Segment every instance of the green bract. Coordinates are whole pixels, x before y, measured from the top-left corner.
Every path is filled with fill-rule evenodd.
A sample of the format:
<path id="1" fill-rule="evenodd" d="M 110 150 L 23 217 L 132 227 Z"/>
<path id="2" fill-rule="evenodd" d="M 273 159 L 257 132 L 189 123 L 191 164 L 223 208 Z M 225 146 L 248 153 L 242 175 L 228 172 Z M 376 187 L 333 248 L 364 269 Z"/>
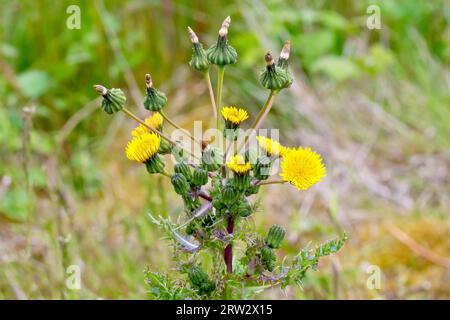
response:
<path id="1" fill-rule="evenodd" d="M 187 163 L 183 162 L 178 162 L 174 167 L 174 171 L 181 174 L 185 177 L 187 181 L 191 181 L 192 179 L 192 172 L 190 167 Z"/>
<path id="2" fill-rule="evenodd" d="M 193 43 L 193 47 L 192 48 L 193 52 L 192 57 L 189 63 L 190 66 L 195 69 L 199 71 L 204 71 L 209 69 L 210 64 L 207 57 L 206 52 L 203 48 L 202 44 L 200 43 Z"/>
<path id="3" fill-rule="evenodd" d="M 144 101 L 144 107 L 148 110 L 155 112 L 157 112 L 161 111 L 167 102 L 167 98 L 165 94 L 152 87 L 148 88 L 147 89 L 147 94 Z"/>
<path id="4" fill-rule="evenodd" d="M 223 66 L 236 63 L 237 61 L 237 52 L 233 47 L 228 44 L 227 36 L 218 36 L 217 43 L 213 45 L 206 51 L 207 57 L 210 63 L 220 66 Z"/>
<path id="5" fill-rule="evenodd" d="M 274 91 L 278 91 L 288 86 L 290 80 L 287 71 L 275 65 L 274 61 L 271 54 L 267 53 L 265 57 L 266 63 L 267 64 L 265 70 L 261 73 L 260 77 L 260 81 L 263 86 L 267 89 Z"/>
<path id="6" fill-rule="evenodd" d="M 152 174 L 158 173 L 162 173 L 164 170 L 165 165 L 161 158 L 156 154 L 152 158 L 148 159 L 145 163 L 147 171 Z"/>
<path id="7" fill-rule="evenodd" d="M 194 186 L 201 186 L 207 184 L 208 180 L 208 172 L 204 169 L 200 167 L 196 167 L 193 173 L 193 175 L 192 182 Z"/>
<path id="8" fill-rule="evenodd" d="M 273 225 L 270 229 L 267 236 L 266 240 L 266 244 L 271 248 L 276 249 L 280 248 L 282 241 L 284 238 L 285 234 L 285 230 L 279 226 L 275 225 Z"/>
<path id="9" fill-rule="evenodd" d="M 188 183 L 187 179 L 183 175 L 179 173 L 176 173 L 172 176 L 171 181 L 174 188 L 175 192 L 181 195 L 185 195 L 190 189 L 189 183 Z"/>
<path id="10" fill-rule="evenodd" d="M 269 271 L 273 271 L 276 265 L 276 257 L 275 253 L 272 248 L 267 247 L 263 247 L 261 250 L 261 261 L 264 267 Z"/>
<path id="11" fill-rule="evenodd" d="M 103 111 L 104 111 L 109 114 L 112 114 L 117 112 L 123 109 L 124 106 L 126 101 L 126 97 L 121 89 L 111 88 L 113 89 L 108 89 L 104 95 L 103 96 L 103 100 L 101 106 Z"/>

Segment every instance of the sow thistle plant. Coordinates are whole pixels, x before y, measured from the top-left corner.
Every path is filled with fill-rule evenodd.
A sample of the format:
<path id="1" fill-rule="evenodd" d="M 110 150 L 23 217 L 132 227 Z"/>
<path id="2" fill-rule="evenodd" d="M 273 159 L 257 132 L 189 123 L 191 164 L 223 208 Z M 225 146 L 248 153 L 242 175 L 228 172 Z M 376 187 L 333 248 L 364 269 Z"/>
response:
<path id="1" fill-rule="evenodd" d="M 250 126 L 246 132 L 241 128 L 250 118 L 248 111 L 240 106 L 222 106 L 222 87 L 226 68 L 236 63 L 238 56 L 236 50 L 228 43 L 228 33 L 231 20 L 228 16 L 221 25 L 216 43 L 205 50 L 194 31 L 188 27 L 188 32 L 192 45 L 192 58 L 189 63 L 193 69 L 203 74 L 208 88 L 217 131 L 214 141 L 193 136 L 170 119 L 163 111 L 169 100 L 164 93 L 155 88 L 150 74 L 145 75 L 145 97 L 142 105 L 152 113 L 143 121 L 126 107 L 127 100 L 122 90 L 95 85 L 96 90 L 103 98 L 101 107 L 108 115 L 122 111 L 139 124 L 131 133 L 125 152 L 128 159 L 143 164 L 149 174 L 162 174 L 169 179 L 175 193 L 181 197 L 185 212 L 173 221 L 165 214 L 159 215 L 149 214 L 151 221 L 163 230 L 173 249 L 175 269 L 169 273 L 146 270 L 145 275 L 151 297 L 159 299 L 222 299 L 251 298 L 265 289 L 276 286 L 284 288 L 290 285 L 301 285 L 309 269 L 316 269 L 320 258 L 339 251 L 347 238 L 342 236 L 313 248 L 307 247 L 300 250 L 296 256 L 280 258 L 280 251 L 287 231 L 282 226 L 272 225 L 264 235 L 255 231 L 254 220 L 264 213 L 257 212 L 258 202 L 256 196 L 264 185 L 287 183 L 302 191 L 321 181 L 326 176 L 326 169 L 320 155 L 306 147 L 285 147 L 274 139 L 258 134 L 260 127 L 273 105 L 274 99 L 279 92 L 291 86 L 293 78 L 288 66 L 290 51 L 290 42 L 285 43 L 277 60 L 269 52 L 265 56 L 265 67 L 260 76 L 261 85 L 269 91 L 268 99 Z M 189 138 L 190 145 L 165 133 L 167 123 Z M 217 87 L 214 93 L 210 78 L 210 68 L 217 66 Z M 271 178 L 278 163 L 281 168 L 280 179 Z"/>

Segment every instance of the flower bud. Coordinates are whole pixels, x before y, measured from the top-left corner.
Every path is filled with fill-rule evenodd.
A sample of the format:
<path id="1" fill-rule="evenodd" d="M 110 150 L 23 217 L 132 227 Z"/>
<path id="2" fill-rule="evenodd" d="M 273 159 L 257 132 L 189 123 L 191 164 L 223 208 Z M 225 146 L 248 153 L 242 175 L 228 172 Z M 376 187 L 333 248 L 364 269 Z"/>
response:
<path id="1" fill-rule="evenodd" d="M 187 211 L 192 212 L 198 209 L 201 205 L 201 203 L 198 197 L 194 197 L 188 194 L 187 194 L 182 195 L 182 196 L 185 207 Z"/>
<path id="2" fill-rule="evenodd" d="M 160 173 L 161 173 L 164 171 L 164 167 L 165 165 L 162 159 L 161 159 L 157 154 L 152 157 L 148 159 L 145 163 L 147 171 L 151 174 Z"/>
<path id="3" fill-rule="evenodd" d="M 245 194 L 245 196 L 249 196 L 255 194 L 259 193 L 260 185 L 256 185 L 256 186 L 251 185 L 246 189 Z"/>
<path id="4" fill-rule="evenodd" d="M 285 231 L 282 227 L 275 225 L 273 225 L 270 229 L 267 235 L 266 240 L 266 244 L 271 248 L 276 249 L 280 248 L 281 244 L 286 232 Z"/>
<path id="5" fill-rule="evenodd" d="M 287 88 L 291 86 L 293 82 L 293 78 L 292 74 L 288 68 L 289 64 L 288 62 L 290 55 L 290 41 L 286 41 L 283 47 L 278 60 L 277 62 L 277 66 L 286 71 L 288 77 L 288 81 L 285 86 L 285 88 Z"/>
<path id="6" fill-rule="evenodd" d="M 145 76 L 146 88 L 147 93 L 144 102 L 144 107 L 148 110 L 155 112 L 160 112 L 167 102 L 167 98 L 165 94 L 159 91 L 155 88 L 153 86 L 152 80 L 150 74 L 146 74 Z"/>
<path id="7" fill-rule="evenodd" d="M 220 66 L 223 66 L 236 63 L 237 59 L 237 52 L 233 47 L 228 44 L 227 36 L 229 27 L 231 20 L 232 19 L 228 16 L 224 21 L 220 30 L 219 29 L 219 34 L 218 38 L 217 43 L 213 45 L 206 51 L 207 57 L 210 63 Z"/>
<path id="8" fill-rule="evenodd" d="M 239 196 L 240 196 L 238 191 L 233 185 L 229 184 L 228 184 L 224 186 L 221 193 L 222 197 L 222 201 L 224 204 L 229 206 L 233 204 L 238 200 Z"/>
<path id="9" fill-rule="evenodd" d="M 272 249 L 268 247 L 263 247 L 261 250 L 261 261 L 264 267 L 269 271 L 273 271 L 276 265 L 276 256 L 273 250 L 274 249 Z"/>
<path id="10" fill-rule="evenodd" d="M 252 208 L 250 202 L 245 198 L 239 202 L 237 209 L 237 215 L 244 218 L 250 216 L 252 212 Z"/>
<path id="11" fill-rule="evenodd" d="M 218 170 L 221 166 L 223 161 L 223 156 L 220 151 L 214 148 L 208 147 L 203 150 L 202 157 L 202 167 L 209 171 L 214 171 Z"/>
<path id="12" fill-rule="evenodd" d="M 209 278 L 206 272 L 203 271 L 200 267 L 196 266 L 193 266 L 189 268 L 188 272 L 188 276 L 189 280 L 194 288 L 197 289 L 200 295 L 208 295 L 214 291 L 216 287 L 214 283 Z"/>
<path id="13" fill-rule="evenodd" d="M 192 174 L 190 166 L 185 162 L 183 161 L 178 163 L 174 166 L 174 171 L 181 174 L 185 177 L 187 181 L 191 181 L 192 179 Z"/>
<path id="14" fill-rule="evenodd" d="M 266 180 L 269 178 L 271 169 L 271 162 L 270 158 L 265 155 L 261 155 L 258 159 L 254 169 L 254 175 L 256 179 L 261 180 Z"/>
<path id="15" fill-rule="evenodd" d="M 241 174 L 234 173 L 233 176 L 232 182 L 236 189 L 243 192 L 244 191 L 249 187 L 251 182 L 251 178 L 249 172 Z"/>
<path id="16" fill-rule="evenodd" d="M 163 139 L 161 139 L 160 144 L 158 151 L 159 154 L 170 154 L 172 151 L 173 147 L 167 140 Z"/>
<path id="17" fill-rule="evenodd" d="M 188 27 L 188 31 L 192 44 L 192 48 L 193 52 L 192 57 L 189 63 L 190 66 L 195 69 L 199 71 L 205 71 L 209 69 L 210 64 L 206 55 L 206 51 L 203 49 L 203 45 L 199 42 L 198 38 L 194 32 L 190 27 Z"/>
<path id="18" fill-rule="evenodd" d="M 104 98 L 101 105 L 102 110 L 109 114 L 112 114 L 119 111 L 123 109 L 126 101 L 126 97 L 121 89 L 111 88 L 113 89 L 108 89 L 103 86 L 99 85 L 94 85 L 95 90 Z"/>
<path id="19" fill-rule="evenodd" d="M 183 175 L 179 173 L 176 173 L 172 176 L 171 181 L 173 186 L 176 193 L 180 195 L 184 195 L 191 189 L 187 180 Z"/>
<path id="20" fill-rule="evenodd" d="M 194 169 L 192 181 L 193 185 L 198 187 L 203 185 L 207 184 L 208 180 L 208 172 L 204 169 L 200 167 L 198 167 Z"/>
<path id="21" fill-rule="evenodd" d="M 266 65 L 266 69 L 262 73 L 260 77 L 260 82 L 265 88 L 273 91 L 277 91 L 282 89 L 286 87 L 289 81 L 287 72 L 283 69 L 275 65 L 274 60 L 270 52 L 268 52 L 265 57 Z"/>

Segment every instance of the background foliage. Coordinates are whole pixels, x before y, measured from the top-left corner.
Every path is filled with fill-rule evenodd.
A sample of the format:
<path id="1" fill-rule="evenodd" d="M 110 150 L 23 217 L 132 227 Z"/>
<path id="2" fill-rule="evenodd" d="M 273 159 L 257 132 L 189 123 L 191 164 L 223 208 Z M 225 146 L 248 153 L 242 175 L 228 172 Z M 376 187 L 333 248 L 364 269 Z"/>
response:
<path id="1" fill-rule="evenodd" d="M 450 298 L 450 200 L 450 92 L 450 5 L 444 0 L 421 2 L 412 0 L 356 1 L 345 0 L 289 1 L 169 1 L 144 0 L 120 1 L 8 1 L 0 2 L 0 298 L 145 298 L 144 268 L 165 271 L 172 267 L 166 243 L 159 240 L 161 233 L 150 223 L 147 213 L 166 213 L 174 217 L 182 210 L 166 180 L 147 178 L 141 167 L 125 160 L 124 147 L 134 123 L 120 116 L 108 117 L 99 110 L 92 83 L 125 88 L 132 100 L 141 100 L 144 73 L 151 72 L 157 85 L 168 94 L 170 101 L 167 111 L 176 121 L 191 129 L 193 119 L 210 119 L 207 90 L 198 74 L 192 73 L 187 64 L 191 53 L 185 26 L 194 27 L 204 43 L 211 44 L 221 22 L 227 14 L 232 16 L 230 39 L 240 55 L 238 65 L 226 72 L 224 103 L 246 106 L 255 115 L 266 98 L 257 80 L 266 50 L 277 52 L 285 39 L 291 39 L 293 55 L 291 64 L 296 79 L 292 88 L 280 94 L 266 127 L 281 128 L 281 141 L 287 144 L 310 146 L 324 155 L 329 172 L 327 180 L 302 195 L 287 186 L 269 186 L 262 198 L 262 211 L 253 218 L 258 229 L 275 223 L 288 227 L 288 238 L 283 253 L 293 254 L 310 241 L 318 243 L 345 229 L 351 238 L 338 257 L 324 259 L 319 273 L 312 272 L 303 289 L 271 290 L 264 298 Z M 69 292 L 65 286 L 65 268 L 74 263 L 82 268 L 82 289 Z M 366 9 L 372 3 L 381 7 L 382 30 L 366 29 Z M 81 30 L 66 29 L 66 8 L 72 4 L 81 6 Z M 367 289 L 368 265 L 378 265 L 382 273 L 381 289 Z"/>

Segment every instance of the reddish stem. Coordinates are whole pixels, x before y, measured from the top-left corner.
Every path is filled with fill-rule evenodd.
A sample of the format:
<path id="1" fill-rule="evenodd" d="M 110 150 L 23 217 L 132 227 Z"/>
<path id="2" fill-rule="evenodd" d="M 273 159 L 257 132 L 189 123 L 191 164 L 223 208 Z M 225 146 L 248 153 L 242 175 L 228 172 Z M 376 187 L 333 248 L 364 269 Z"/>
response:
<path id="1" fill-rule="evenodd" d="M 233 266 L 232 261 L 233 257 L 232 252 L 232 245 L 231 240 L 230 242 L 226 247 L 224 250 L 224 257 L 225 263 L 227 267 L 227 272 L 232 274 L 233 270 Z M 230 236 L 233 233 L 234 227 L 234 218 L 230 215 L 228 218 L 227 231 Z"/>

